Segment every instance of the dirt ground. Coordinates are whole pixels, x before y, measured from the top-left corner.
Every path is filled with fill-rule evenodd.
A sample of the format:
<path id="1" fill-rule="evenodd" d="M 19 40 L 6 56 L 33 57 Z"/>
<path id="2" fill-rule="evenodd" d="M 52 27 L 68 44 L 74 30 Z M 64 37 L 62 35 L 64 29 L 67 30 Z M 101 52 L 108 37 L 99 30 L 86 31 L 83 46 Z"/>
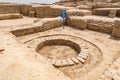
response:
<path id="1" fill-rule="evenodd" d="M 51 59 L 63 59 L 77 56 L 77 52 L 69 47 L 70 46 L 62 46 L 58 45 L 54 45 L 52 46 L 46 46 L 39 50 L 39 53 L 44 56 Z"/>
<path id="2" fill-rule="evenodd" d="M 5 49 L 5 51 L 1 52 L 0 53 L 0 80 L 36 80 L 41 79 L 41 75 L 43 78 L 43 80 L 70 80 L 97 80 L 100 75 L 106 70 L 110 67 L 112 66 L 114 60 L 115 61 L 119 56 L 120 58 L 120 40 L 112 37 L 108 34 L 92 31 L 88 30 L 84 30 L 84 31 L 69 27 L 70 26 L 66 26 L 65 29 L 62 29 L 62 27 L 56 28 L 42 32 L 16 37 L 10 33 L 4 31 L 3 32 L 1 27 L 0 29 L 0 47 L 1 49 Z M 67 53 L 66 55 L 70 54 L 70 56 L 74 56 L 76 55 L 72 53 L 75 53 L 74 50 L 68 47 L 64 46 L 47 46 L 40 50 L 40 53 L 39 53 L 38 53 L 34 50 L 27 47 L 27 44 L 22 44 L 26 41 L 39 37 L 48 36 L 57 35 L 57 34 L 73 36 L 81 38 L 81 42 L 82 41 L 87 44 L 88 48 L 89 46 L 90 53 L 89 57 L 85 64 L 81 64 L 67 67 L 56 68 L 50 64 L 45 62 L 43 57 L 40 54 L 41 53 L 45 54 L 52 54 L 50 55 L 53 57 L 58 58 L 58 56 L 62 56 L 63 57 L 65 55 L 61 55 L 59 54 L 68 52 Z M 14 20 L 9 20 L 9 21 L 11 24 L 4 24 L 5 26 L 14 25 L 13 23 L 17 22 Z M 22 24 L 18 21 L 21 24 L 15 24 L 16 25 L 22 25 L 30 23 L 34 21 L 34 19 L 29 19 L 31 20 L 26 23 Z M 6 22 L 5 20 L 1 22 L 0 23 L 1 26 L 3 22 L 5 23 Z M 39 56 L 36 57 L 36 53 L 37 55 L 39 54 Z M 27 21 L 25 20 L 21 21 L 23 22 Z M 56 55 L 54 56 L 52 56 L 52 55 Z M 23 75 L 22 77 L 20 76 Z"/>

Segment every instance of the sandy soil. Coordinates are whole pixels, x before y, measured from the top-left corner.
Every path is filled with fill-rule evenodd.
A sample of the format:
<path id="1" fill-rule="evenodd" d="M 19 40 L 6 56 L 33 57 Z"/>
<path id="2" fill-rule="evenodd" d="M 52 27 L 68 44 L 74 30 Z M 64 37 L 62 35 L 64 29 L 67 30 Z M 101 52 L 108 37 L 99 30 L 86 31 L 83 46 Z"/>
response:
<path id="1" fill-rule="evenodd" d="M 39 18 L 34 18 L 24 17 L 20 19 L 14 19 L 4 20 L 0 20 L 0 29 L 3 25 L 3 27 L 15 26 L 20 25 L 18 26 L 23 25 L 25 25 L 34 23 L 34 20 L 37 20 Z M 6 25 L 6 23 L 7 23 L 7 24 Z"/>
<path id="2" fill-rule="evenodd" d="M 73 40 L 79 41 L 86 44 L 89 49 L 89 52 L 90 52 L 89 58 L 87 59 L 86 64 L 81 64 L 81 63 L 77 65 L 74 65 L 74 66 L 66 66 L 66 67 L 61 67 L 56 69 L 57 69 L 61 70 L 66 75 L 73 79 L 73 80 L 75 80 L 75 79 L 79 79 L 79 77 L 80 77 L 84 75 L 90 71 L 91 69 L 94 69 L 96 66 L 98 66 L 101 62 L 103 57 L 103 55 L 102 52 L 99 50 L 100 49 L 95 46 L 87 41 L 85 41 L 84 39 L 81 39 L 74 37 L 71 36 L 71 37 Z M 53 48 L 53 46 L 49 46 L 49 48 L 51 48 L 51 50 L 47 50 L 46 51 L 44 49 L 41 49 L 42 51 L 41 53 L 43 55 L 43 53 L 45 53 L 46 52 L 47 54 L 44 54 L 46 58 L 46 56 L 49 56 L 48 53 L 54 54 L 54 56 L 53 57 L 58 57 L 58 55 L 59 55 L 59 58 L 58 59 L 61 58 L 61 56 L 63 56 L 64 54 L 63 55 L 59 55 L 59 54 L 53 53 L 58 50 L 57 49 L 55 49 L 56 50 L 52 49 Z M 39 44 L 39 42 L 37 40 L 39 39 L 39 38 L 35 41 L 33 37 L 33 41 L 30 40 L 30 42 L 26 43 L 28 45 L 30 44 L 30 47 L 33 43 L 36 43 L 36 41 L 37 41 L 37 44 Z M 64 50 L 65 48 L 64 47 L 61 47 L 61 49 L 59 48 L 58 49 L 60 49 L 60 50 Z M 54 52 L 51 53 L 51 50 L 53 51 L 54 50 Z M 69 51 L 66 52 L 68 55 Z M 42 38 L 42 36 L 41 37 L 39 36 L 40 38 Z M 50 31 L 53 31 L 54 29 Z M 52 32 L 49 32 L 49 34 Z M 70 54 L 69 55 L 73 56 Z M 55 36 L 56 34 L 54 34 Z M 68 34 L 66 34 L 67 36 Z M 68 58 L 66 57 L 66 59 Z M 32 49 L 35 50 L 35 49 Z M 59 30 L 59 28 L 58 29 Z M 34 37 L 36 37 L 34 36 Z M 67 29 L 68 29 L 68 28 Z M 72 28 L 71 28 L 72 29 Z M 74 30 L 74 29 L 73 29 Z M 58 32 L 59 33 L 59 32 Z M 39 33 L 40 34 L 40 33 Z M 38 35 L 38 34 L 37 34 Z M 41 34 L 42 35 L 42 34 Z M 46 34 L 47 35 L 47 34 Z M 49 35 L 50 36 L 50 35 Z M 44 38 L 44 37 L 43 37 Z M 46 49 L 46 48 L 45 48 Z M 48 49 L 48 48 L 47 48 Z M 43 52 L 44 51 L 44 52 Z M 68 57 L 69 57 L 69 56 Z"/>
<path id="3" fill-rule="evenodd" d="M 48 58 L 53 59 L 64 59 L 73 57 L 77 56 L 77 52 L 73 49 L 68 46 L 54 45 L 50 45 L 52 46 L 46 46 L 39 50 L 38 52 L 42 55 Z"/>
<path id="4" fill-rule="evenodd" d="M 113 40 L 115 39 L 110 36 L 110 35 L 102 33 L 91 31 L 87 30 L 83 31 L 71 28 L 70 28 L 66 26 L 66 28 L 65 29 L 59 28 L 54 29 L 43 32 L 40 32 L 38 33 L 25 36 L 18 37 L 18 39 L 21 43 L 22 42 L 33 39 L 37 37 L 38 37 L 42 36 L 41 37 L 45 35 L 51 35 L 60 34 L 62 33 L 64 35 L 70 35 L 82 38 L 89 41 L 99 47 L 102 52 L 102 54 L 100 57 L 100 52 L 97 48 L 92 45 L 91 46 L 89 42 L 88 44 L 90 45 L 88 45 L 90 49 L 91 53 L 91 55 L 88 60 L 86 64 L 84 65 L 80 64 L 75 66 L 69 67 L 67 67 L 59 68 L 60 72 L 61 71 L 66 75 L 70 77 L 70 78 L 74 80 L 79 80 L 77 79 L 81 80 L 83 79 L 88 80 L 86 79 L 90 80 L 87 78 L 91 76 L 94 77 L 96 79 L 108 68 L 109 68 L 113 61 L 120 56 L 119 53 L 120 53 L 119 48 L 120 50 L 120 41 L 118 40 Z M 92 74 L 97 74 L 95 73 L 100 73 L 96 75 L 96 76 Z"/>
<path id="5" fill-rule="evenodd" d="M 41 79 L 42 76 L 44 80 L 71 80 L 69 79 L 76 80 L 97 80 L 99 76 L 103 73 L 112 65 L 114 60 L 119 57 L 120 57 L 120 40 L 116 40 L 116 39 L 107 34 L 96 32 L 88 30 L 81 31 L 81 30 L 71 28 L 67 26 L 66 27 L 65 29 L 62 29 L 62 27 L 53 29 L 43 32 L 22 36 L 17 38 L 11 34 L 7 32 L 0 32 L 0 43 L 0 48 L 5 50 L 4 52 L 0 53 L 0 79 L 3 80 L 12 80 L 10 79 L 17 80 L 36 80 Z M 69 35 L 81 38 L 83 39 L 83 42 L 85 42 L 89 48 L 90 52 L 90 55 L 86 63 L 87 64 L 81 64 L 73 66 L 58 68 L 56 68 L 49 64 L 44 62 L 42 56 L 38 56 L 41 58 L 37 59 L 35 54 L 39 54 L 34 50 L 29 49 L 31 48 L 27 48 L 26 44 L 20 44 L 23 42 L 33 39 L 37 37 L 42 37 L 46 35 L 50 36 L 51 35 L 57 35 L 55 34 Z M 48 46 L 46 52 L 43 48 L 43 52 L 48 53 L 47 52 L 47 50 L 51 50 L 49 51 L 51 52 L 55 50 L 50 48 L 55 48 L 50 46 L 49 48 Z M 62 49 L 57 46 L 57 50 L 56 48 L 55 51 L 56 53 Z M 21 76 L 21 75 L 23 75 L 22 79 Z M 12 22 L 11 25 L 13 25 Z"/>

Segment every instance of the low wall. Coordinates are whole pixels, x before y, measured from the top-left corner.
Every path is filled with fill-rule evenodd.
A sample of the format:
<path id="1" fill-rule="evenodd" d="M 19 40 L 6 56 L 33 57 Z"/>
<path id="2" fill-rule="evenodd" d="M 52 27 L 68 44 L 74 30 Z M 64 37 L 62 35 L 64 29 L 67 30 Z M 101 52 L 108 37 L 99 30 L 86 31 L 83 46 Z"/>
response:
<path id="1" fill-rule="evenodd" d="M 55 17 L 57 18 L 46 18 L 37 23 L 31 24 L 33 25 L 28 25 L 28 27 L 27 28 L 23 28 L 22 26 L 19 27 L 18 25 L 19 29 L 13 30 L 11 31 L 14 35 L 19 36 L 21 36 L 34 33 L 45 31 L 53 28 L 60 27 L 62 26 L 61 22 L 62 24 L 62 19 L 59 17 Z"/>
<path id="2" fill-rule="evenodd" d="M 33 4 L 35 5 L 22 5 L 21 8 L 21 13 L 27 16 L 41 18 L 47 18 L 45 17 L 49 18 L 53 17 L 57 17 L 61 15 L 61 11 L 64 10 L 74 9 L 72 8 L 74 7 L 67 7 L 56 5 L 40 5 L 42 4 L 37 5 Z"/>
<path id="3" fill-rule="evenodd" d="M 29 11 L 32 11 L 33 9 L 31 5 L 25 5 L 27 4 L 21 6 L 21 13 L 24 15 L 29 16 Z"/>
<path id="4" fill-rule="evenodd" d="M 57 17 L 61 15 L 61 11 L 64 10 L 74 9 L 72 8 L 74 7 L 67 7 L 56 5 L 51 5 L 37 4 L 31 4 L 27 5 L 29 4 L 24 4 L 10 3 L 0 3 L 0 14 L 5 14 L 16 13 L 20 13 L 26 16 L 33 17 L 44 18 L 48 17 L 46 18 L 53 17 Z"/>
<path id="5" fill-rule="evenodd" d="M 100 32 L 108 33 L 112 33 L 113 28 L 114 24 L 114 22 L 112 21 L 107 21 L 96 19 L 89 19 L 87 22 L 87 27 L 88 29 Z"/>
<path id="6" fill-rule="evenodd" d="M 118 4 L 114 3 L 116 4 L 112 3 L 99 3 L 95 5 L 94 4 L 94 8 L 120 8 L 119 2 Z"/>
<path id="7" fill-rule="evenodd" d="M 106 16 L 110 15 L 109 14 L 109 10 L 104 10 L 98 9 L 94 9 L 92 13 L 93 13 L 93 15 Z"/>
<path id="8" fill-rule="evenodd" d="M 120 0 L 112 0 L 113 3 L 120 2 Z"/>
<path id="9" fill-rule="evenodd" d="M 120 17 L 120 8 L 97 8 L 99 9 L 94 9 L 92 13 L 93 13 L 93 15 L 106 16 L 111 17 L 108 15 L 110 15 L 114 16 L 110 18 L 119 17 Z"/>
<path id="10" fill-rule="evenodd" d="M 50 17 L 52 16 L 52 14 L 50 6 L 46 5 L 40 5 L 38 6 L 34 6 L 33 8 L 36 13 L 35 16 L 39 18 Z"/>
<path id="11" fill-rule="evenodd" d="M 84 10 L 76 9 L 69 9 L 71 10 L 67 10 L 67 16 L 72 16 L 70 15 L 75 16 L 88 16 L 92 15 L 92 11 L 88 10 Z"/>
<path id="12" fill-rule="evenodd" d="M 36 13 L 36 17 L 40 18 L 49 17 L 56 17 L 61 15 L 61 11 L 64 10 L 68 10 L 73 8 L 71 7 L 66 7 L 55 5 L 40 5 L 38 6 L 34 6 L 33 9 L 34 9 Z"/>
<path id="13" fill-rule="evenodd" d="M 15 14 L 1 14 L 0 16 L 0 20 L 13 19 L 23 18 L 23 15 L 18 13 L 13 13 Z"/>
<path id="14" fill-rule="evenodd" d="M 83 29 L 88 29 L 100 32 L 109 33 L 111 34 L 114 26 L 114 20 L 110 19 L 108 19 L 101 17 L 90 16 L 86 17 L 74 16 L 70 16 L 67 20 L 67 25 L 69 25 L 76 28 Z"/>
<path id="15" fill-rule="evenodd" d="M 85 18 L 81 17 L 69 16 L 71 17 L 68 17 L 67 21 L 67 25 L 77 28 L 82 29 L 82 30 L 86 29 L 87 25 L 87 20 Z"/>
<path id="16" fill-rule="evenodd" d="M 21 5 L 23 4 L 0 4 L 0 14 L 4 14 L 15 13 L 20 13 L 21 11 Z"/>

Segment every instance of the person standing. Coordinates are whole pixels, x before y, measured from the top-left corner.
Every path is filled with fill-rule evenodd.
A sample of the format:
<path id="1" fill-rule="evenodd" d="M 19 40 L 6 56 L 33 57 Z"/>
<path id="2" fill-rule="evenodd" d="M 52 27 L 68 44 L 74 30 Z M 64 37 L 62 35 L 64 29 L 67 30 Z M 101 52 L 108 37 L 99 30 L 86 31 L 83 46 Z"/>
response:
<path id="1" fill-rule="evenodd" d="M 65 27 L 65 21 L 67 17 L 67 13 L 66 10 L 62 10 L 61 13 L 61 18 L 63 19 L 62 24 L 63 30 Z"/>

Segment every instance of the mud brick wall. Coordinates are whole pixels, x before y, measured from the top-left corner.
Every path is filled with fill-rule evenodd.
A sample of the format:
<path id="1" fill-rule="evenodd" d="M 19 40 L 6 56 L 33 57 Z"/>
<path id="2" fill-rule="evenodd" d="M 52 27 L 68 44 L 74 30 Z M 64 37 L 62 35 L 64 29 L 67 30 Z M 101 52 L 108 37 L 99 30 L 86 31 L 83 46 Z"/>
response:
<path id="1" fill-rule="evenodd" d="M 119 17 L 120 17 L 120 10 L 117 10 L 116 16 Z"/>
<path id="2" fill-rule="evenodd" d="M 14 35 L 18 36 L 21 36 L 34 33 L 45 31 L 51 29 L 59 27 L 63 26 L 62 25 L 61 22 L 62 24 L 62 18 L 61 17 L 57 17 L 55 18 L 47 18 L 43 19 L 39 22 L 35 23 L 31 25 L 30 26 L 29 24 L 27 28 L 22 28 L 24 27 L 19 26 L 19 29 L 11 30 L 10 33 L 11 31 Z"/>
<path id="3" fill-rule="evenodd" d="M 108 16 L 109 14 L 109 10 L 104 10 L 98 9 L 94 9 L 92 13 L 94 14 L 92 15 L 97 15 L 104 16 Z"/>
<path id="4" fill-rule="evenodd" d="M 56 17 L 61 15 L 61 11 L 64 10 L 72 9 L 72 7 L 67 7 L 52 5 L 54 6 L 48 5 L 40 5 L 38 6 L 34 6 L 33 8 L 36 13 L 36 15 L 35 13 L 36 17 L 40 18 L 49 17 Z"/>
<path id="5" fill-rule="evenodd" d="M 112 33 L 113 28 L 114 24 L 114 22 L 110 21 L 99 20 L 95 19 L 88 19 L 87 23 L 88 21 L 87 27 L 88 29 L 100 32 L 108 33 Z"/>
<path id="6" fill-rule="evenodd" d="M 68 17 L 68 18 L 66 22 L 67 22 L 67 25 L 72 26 L 75 28 L 78 28 L 83 30 L 86 29 L 87 25 L 87 20 L 85 18 L 76 16 L 72 16 Z"/>
<path id="7" fill-rule="evenodd" d="M 0 20 L 4 20 L 11 19 L 16 19 L 23 18 L 23 15 L 18 13 L 13 13 L 15 14 L 1 14 L 0 16 Z"/>
<path id="8" fill-rule="evenodd" d="M 29 12 L 32 11 L 33 11 L 33 9 L 31 5 L 22 5 L 21 8 L 21 13 L 24 15 L 29 16 Z"/>
<path id="9" fill-rule="evenodd" d="M 60 16 L 61 15 L 61 11 L 64 10 L 75 9 L 72 7 L 66 7 L 53 5 L 52 7 L 51 5 L 51 8 L 54 14 L 52 15 L 55 17 Z"/>
<path id="10" fill-rule="evenodd" d="M 115 23 L 114 28 L 113 26 L 112 36 L 117 37 L 119 37 L 120 39 L 120 20 L 116 20 Z"/>
<path id="11" fill-rule="evenodd" d="M 113 29 L 115 22 L 114 24 L 114 20 L 104 20 L 103 18 L 97 17 L 99 18 L 95 17 L 97 18 L 88 17 L 84 18 L 86 17 L 75 16 L 72 16 L 68 17 L 67 21 L 67 25 L 72 26 L 72 27 L 82 29 L 82 30 L 87 29 L 96 31 L 110 34 L 112 33 Z"/>
<path id="12" fill-rule="evenodd" d="M 7 5 L 4 4 L 0 4 L 0 14 L 4 14 L 15 13 L 20 13 L 21 11 L 20 10 L 20 6 L 22 5 L 17 5 L 13 4 L 15 5 L 10 4 L 12 5 L 6 4 Z"/>
<path id="13" fill-rule="evenodd" d="M 92 12 L 93 15 L 106 16 L 113 18 L 116 17 L 120 17 L 120 8 L 105 8 L 107 9 L 101 8 L 97 8 L 99 9 L 94 9 Z"/>
<path id="14" fill-rule="evenodd" d="M 119 2 L 118 4 L 110 3 L 105 3 L 103 4 L 98 4 L 94 5 L 94 8 L 120 8 Z"/>
<path id="15" fill-rule="evenodd" d="M 112 2 L 120 2 L 120 0 L 112 0 Z"/>
<path id="16" fill-rule="evenodd" d="M 72 16 L 70 15 L 75 16 L 88 16 L 92 15 L 92 12 L 88 10 L 84 10 L 76 9 L 69 9 L 71 10 L 67 10 L 67 16 Z"/>
<path id="17" fill-rule="evenodd" d="M 36 13 L 36 17 L 42 18 L 47 17 L 51 17 L 53 13 L 51 8 L 49 7 L 51 6 L 45 5 L 41 5 L 33 7 Z"/>
<path id="18" fill-rule="evenodd" d="M 72 9 L 72 7 L 66 7 L 55 5 L 22 5 L 21 8 L 21 13 L 24 15 L 32 17 L 44 18 L 47 17 L 47 18 L 52 17 L 57 17 L 61 15 L 61 11 L 64 10 Z"/>
<path id="19" fill-rule="evenodd" d="M 112 18 L 116 17 L 117 10 L 110 10 L 109 13 L 108 17 Z"/>

